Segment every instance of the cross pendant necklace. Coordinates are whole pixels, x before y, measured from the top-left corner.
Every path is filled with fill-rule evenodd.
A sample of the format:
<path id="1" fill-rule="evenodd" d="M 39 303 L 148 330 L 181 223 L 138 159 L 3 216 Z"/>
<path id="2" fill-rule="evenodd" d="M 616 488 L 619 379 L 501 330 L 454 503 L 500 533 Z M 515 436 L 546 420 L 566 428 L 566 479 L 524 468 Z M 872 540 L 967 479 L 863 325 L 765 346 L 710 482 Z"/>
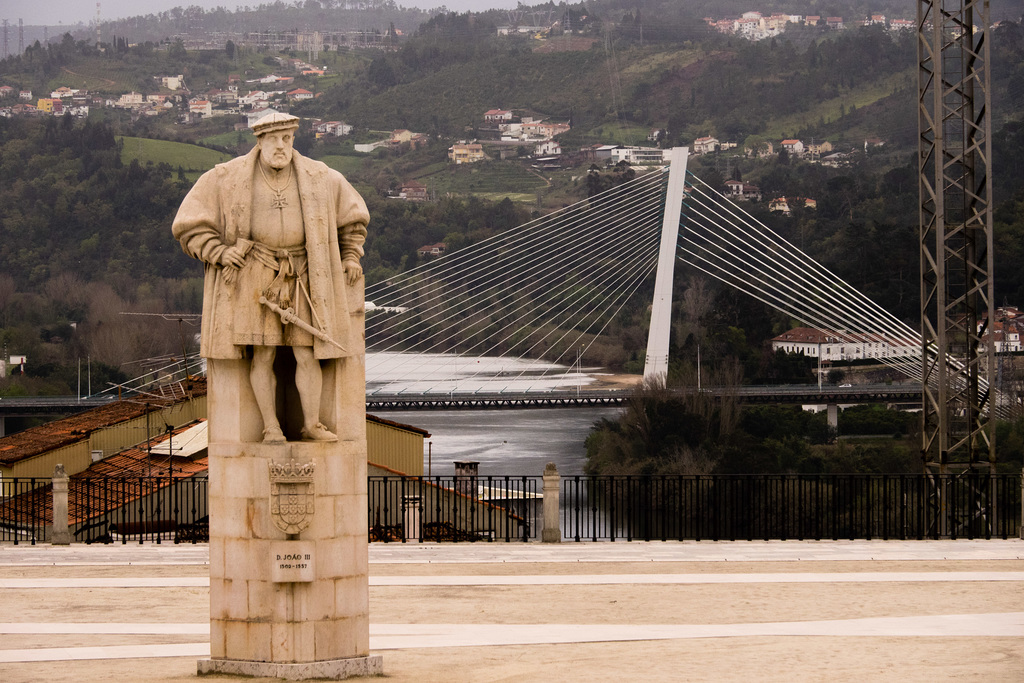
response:
<path id="1" fill-rule="evenodd" d="M 267 186 L 274 194 L 272 201 L 272 208 L 282 209 L 288 206 L 287 198 L 283 194 L 290 184 L 291 178 L 290 164 L 288 167 L 288 175 L 282 187 L 278 188 L 271 183 L 263 167 L 262 162 L 258 162 L 261 174 Z"/>

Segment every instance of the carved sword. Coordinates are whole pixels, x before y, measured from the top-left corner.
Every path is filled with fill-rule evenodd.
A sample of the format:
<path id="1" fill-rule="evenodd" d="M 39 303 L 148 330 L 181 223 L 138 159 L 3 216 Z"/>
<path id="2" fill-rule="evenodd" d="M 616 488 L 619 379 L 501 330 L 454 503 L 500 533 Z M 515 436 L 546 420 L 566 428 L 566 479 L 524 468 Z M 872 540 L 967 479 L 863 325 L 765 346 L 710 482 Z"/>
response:
<path id="1" fill-rule="evenodd" d="M 293 324 L 302 329 L 308 332 L 320 340 L 333 345 L 343 351 L 348 351 L 341 344 L 334 340 L 325 332 L 314 327 L 307 323 L 297 316 L 292 308 L 284 309 L 262 296 L 259 298 L 259 303 L 268 307 L 279 316 L 284 324 Z"/>

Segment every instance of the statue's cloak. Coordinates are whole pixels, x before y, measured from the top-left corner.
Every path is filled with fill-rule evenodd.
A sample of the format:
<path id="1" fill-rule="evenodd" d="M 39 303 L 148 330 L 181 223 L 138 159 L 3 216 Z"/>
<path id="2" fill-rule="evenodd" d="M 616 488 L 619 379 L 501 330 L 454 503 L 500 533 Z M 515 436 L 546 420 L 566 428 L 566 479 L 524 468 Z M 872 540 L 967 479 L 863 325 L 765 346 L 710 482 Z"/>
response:
<path id="1" fill-rule="evenodd" d="M 236 359 L 244 357 L 246 341 L 234 333 L 235 319 L 239 311 L 258 310 L 260 292 L 238 292 L 225 275 L 232 271 L 219 263 L 222 252 L 240 239 L 249 240 L 251 232 L 252 183 L 261 150 L 257 145 L 250 153 L 219 165 L 202 175 L 184 199 L 173 222 L 172 230 L 187 255 L 204 262 L 205 272 L 200 354 L 205 358 Z M 293 152 L 292 162 L 302 207 L 311 305 L 323 331 L 342 346 L 344 350 L 319 339 L 313 341 L 315 358 L 339 358 L 352 355 L 362 346 L 353 340 L 349 306 L 348 288 L 342 264 L 346 259 L 357 262 L 362 256 L 369 214 L 362 198 L 341 174 L 322 163 Z"/>

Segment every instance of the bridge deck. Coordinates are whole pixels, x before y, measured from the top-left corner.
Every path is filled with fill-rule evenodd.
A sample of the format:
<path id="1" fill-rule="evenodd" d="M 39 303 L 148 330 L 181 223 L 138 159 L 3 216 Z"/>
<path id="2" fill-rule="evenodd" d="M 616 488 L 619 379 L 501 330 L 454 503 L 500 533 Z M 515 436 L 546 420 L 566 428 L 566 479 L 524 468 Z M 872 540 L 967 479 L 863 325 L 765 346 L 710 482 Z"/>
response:
<path id="1" fill-rule="evenodd" d="M 560 391 L 415 393 L 409 392 L 388 393 L 377 390 L 366 395 L 366 408 L 372 410 L 421 409 L 474 409 L 620 405 L 628 399 L 632 389 L 584 390 L 569 389 Z M 703 388 L 702 392 L 717 396 L 731 395 L 746 403 L 830 404 L 885 403 L 907 403 L 920 401 L 921 390 L 918 382 L 898 385 L 875 384 L 842 387 L 807 385 L 755 386 Z M 72 396 L 52 397 L 0 397 L 0 416 L 61 414 L 76 412 L 110 403 L 116 399 L 107 396 L 83 398 Z M 675 390 L 682 392 L 694 392 L 695 388 Z"/>

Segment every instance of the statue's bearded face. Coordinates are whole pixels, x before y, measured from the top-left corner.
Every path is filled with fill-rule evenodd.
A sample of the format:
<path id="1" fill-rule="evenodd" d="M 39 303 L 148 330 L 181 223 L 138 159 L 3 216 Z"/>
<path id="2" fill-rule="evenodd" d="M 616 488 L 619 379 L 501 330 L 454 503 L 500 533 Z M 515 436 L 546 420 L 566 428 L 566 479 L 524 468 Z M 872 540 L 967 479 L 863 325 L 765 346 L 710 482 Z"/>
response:
<path id="1" fill-rule="evenodd" d="M 287 166 L 291 162 L 293 151 L 294 129 L 267 132 L 258 138 L 262 160 L 273 168 L 280 170 Z"/>

